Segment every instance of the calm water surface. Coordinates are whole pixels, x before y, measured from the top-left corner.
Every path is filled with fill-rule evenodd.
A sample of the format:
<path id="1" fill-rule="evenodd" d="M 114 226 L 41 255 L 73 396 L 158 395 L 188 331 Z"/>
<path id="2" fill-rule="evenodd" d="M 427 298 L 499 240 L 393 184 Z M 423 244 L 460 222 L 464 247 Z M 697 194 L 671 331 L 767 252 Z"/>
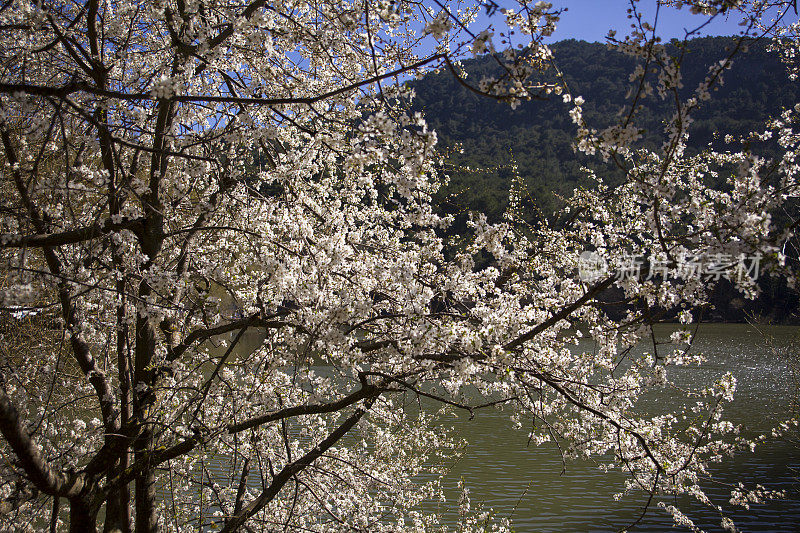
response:
<path id="1" fill-rule="evenodd" d="M 480 505 L 493 508 L 496 516 L 511 517 L 518 532 L 611 531 L 623 529 L 640 515 L 646 499 L 644 494 L 633 494 L 614 502 L 612 495 L 622 490 L 621 475 L 604 474 L 591 462 L 568 463 L 563 475 L 560 455 L 553 446 L 526 446 L 527 430 L 514 430 L 507 412 L 479 411 L 471 422 L 465 415 L 454 421 L 458 434 L 469 442 L 469 447 L 447 478 L 448 508 L 439 508 L 447 522 L 454 523 L 457 517 L 458 481 L 462 477 L 469 488 L 473 507 Z M 684 383 L 703 382 L 730 370 L 738 380 L 736 400 L 728 410 L 727 418 L 743 426 L 744 431 L 755 433 L 768 429 L 771 423 L 789 416 L 794 387 L 785 356 L 793 340 L 800 335 L 800 328 L 785 326 L 757 328 L 741 325 L 703 325 L 700 330 L 693 349 L 707 355 L 710 361 L 702 367 L 681 369 L 674 379 Z M 764 484 L 767 488 L 786 490 L 789 498 L 731 513 L 732 517 L 743 531 L 774 532 L 800 531 L 800 443 L 773 442 L 758 449 L 755 454 L 744 454 L 713 469 L 716 479 L 724 484 L 739 481 Z M 711 531 L 721 531 L 719 515 L 690 502 L 686 511 L 699 527 Z M 636 531 L 663 531 L 672 529 L 671 518 L 653 505 Z M 716 504 L 727 505 L 729 488 L 706 490 Z M 667 335 L 676 328 L 666 326 L 658 332 Z M 676 398 L 658 398 L 659 403 L 680 400 Z"/>

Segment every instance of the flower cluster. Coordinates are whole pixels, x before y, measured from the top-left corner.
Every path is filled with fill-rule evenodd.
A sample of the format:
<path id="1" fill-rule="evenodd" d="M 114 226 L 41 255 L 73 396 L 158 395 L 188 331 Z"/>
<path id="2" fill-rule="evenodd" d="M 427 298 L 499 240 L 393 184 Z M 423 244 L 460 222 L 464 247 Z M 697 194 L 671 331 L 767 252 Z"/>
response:
<path id="1" fill-rule="evenodd" d="M 772 215 L 798 195 L 798 109 L 789 109 L 753 136 L 775 140 L 781 154 L 771 161 L 746 149 L 689 153 L 685 148 L 692 115 L 713 92 L 736 54 L 710 65 L 705 83 L 684 95 L 678 62 L 637 12 L 632 34 L 609 45 L 638 59 L 619 124 L 590 125 L 585 98 L 571 94 L 546 43 L 563 13 L 547 2 L 525 2 L 490 15 L 499 27 L 483 25 L 479 4 L 396 2 L 152 2 L 113 1 L 78 4 L 11 2 L 0 11 L 0 47 L 6 67 L 0 76 L 0 194 L 0 315 L 3 376 L 0 399 L 0 445 L 0 528 L 69 527 L 57 503 L 67 504 L 74 531 L 103 517 L 111 530 L 133 515 L 139 531 L 202 529 L 232 531 L 270 527 L 300 531 L 430 531 L 446 529 L 424 503 L 443 498 L 440 479 L 460 445 L 431 413 L 419 412 L 420 398 L 467 410 L 499 402 L 511 407 L 515 421 L 535 426 L 532 442 L 557 438 L 566 458 L 604 457 L 629 476 L 627 488 L 708 500 L 696 483 L 710 464 L 757 443 L 742 437 L 723 415 L 736 386 L 732 375 L 716 376 L 695 391 L 686 409 L 653 416 L 637 411 L 638 400 L 654 388 L 670 386 L 671 367 L 700 361 L 693 354 L 635 355 L 632 347 L 652 336 L 652 323 L 633 306 L 619 322 L 594 303 L 613 284 L 627 301 L 676 311 L 688 323 L 690 306 L 705 304 L 717 275 L 707 265 L 760 257 L 758 272 L 793 276 L 783 251 L 795 228 L 778 226 Z M 473 91 L 511 104 L 560 96 L 576 129 L 576 148 L 616 163 L 625 178 L 609 185 L 587 171 L 596 184 L 565 199 L 565 216 L 528 223 L 520 200 L 523 177 L 515 178 L 508 216 L 496 224 L 475 213 L 456 242 L 446 236 L 452 218 L 440 215 L 434 199 L 446 180 L 436 132 L 406 106 L 411 93 L 396 80 L 446 67 Z M 661 276 L 654 258 L 652 276 L 601 276 L 590 281 L 573 276 L 587 248 L 617 267 L 632 257 L 657 258 L 671 269 L 687 258 L 703 258 L 702 275 Z M 640 100 L 658 97 L 674 105 L 661 148 L 640 147 Z M 464 486 L 459 517 L 461 528 L 508 532 L 510 524 L 471 502 Z M 499 69 L 474 84 L 459 69 L 459 60 L 490 53 Z M 664 2 L 711 15 L 748 8 L 740 1 Z M 743 275 L 730 278 L 747 297 L 757 295 L 753 269 L 743 261 Z M 797 40 L 781 33 L 775 44 L 790 57 Z M 666 506 L 678 524 L 692 524 L 680 510 Z M 736 492 L 733 503 L 751 499 L 750 492 Z"/>

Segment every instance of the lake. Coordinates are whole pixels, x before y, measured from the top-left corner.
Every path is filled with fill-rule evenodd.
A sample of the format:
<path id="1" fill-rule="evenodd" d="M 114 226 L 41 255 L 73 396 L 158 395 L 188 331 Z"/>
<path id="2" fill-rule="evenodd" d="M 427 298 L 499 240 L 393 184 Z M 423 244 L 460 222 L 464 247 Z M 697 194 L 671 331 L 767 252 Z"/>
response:
<path id="1" fill-rule="evenodd" d="M 568 463 L 563 475 L 560 455 L 553 446 L 526 446 L 528 431 L 514 429 L 506 412 L 482 410 L 470 421 L 466 415 L 453 420 L 457 433 L 470 443 L 464 455 L 454 466 L 445 483 L 448 499 L 447 508 L 439 508 L 446 522 L 456 523 L 458 496 L 457 483 L 462 477 L 469 488 L 473 508 L 482 504 L 493 509 L 498 517 L 511 517 L 518 532 L 615 531 L 626 527 L 640 514 L 646 499 L 644 494 L 629 495 L 620 501 L 614 501 L 613 495 L 622 489 L 621 476 L 603 473 L 591 462 Z M 674 374 L 680 383 L 707 382 L 710 377 L 730 370 L 738 380 L 737 398 L 727 411 L 729 420 L 742 425 L 745 433 L 766 431 L 772 422 L 789 416 L 795 389 L 787 362 L 793 340 L 797 340 L 800 328 L 791 326 L 758 327 L 730 324 L 707 324 L 700 327 L 693 350 L 707 354 L 709 361 L 701 367 L 682 368 Z M 787 490 L 788 499 L 751 506 L 750 510 L 738 510 L 730 515 L 743 531 L 776 532 L 798 531 L 800 527 L 800 494 L 798 482 L 800 475 L 800 443 L 772 442 L 749 454 L 743 454 L 714 468 L 717 483 L 760 482 L 770 489 Z M 699 527 L 712 531 L 721 530 L 719 515 L 690 502 L 686 511 Z M 654 505 L 636 531 L 662 531 L 671 529 L 671 518 Z M 727 505 L 730 488 L 707 490 L 716 504 Z M 676 327 L 664 325 L 657 333 L 666 337 Z M 658 398 L 662 402 L 671 398 Z"/>

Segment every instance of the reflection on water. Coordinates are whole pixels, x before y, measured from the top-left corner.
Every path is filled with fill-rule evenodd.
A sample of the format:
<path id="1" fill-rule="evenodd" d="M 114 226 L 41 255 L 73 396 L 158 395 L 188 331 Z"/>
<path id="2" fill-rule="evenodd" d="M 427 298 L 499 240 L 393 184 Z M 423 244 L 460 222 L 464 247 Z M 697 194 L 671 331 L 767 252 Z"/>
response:
<path id="1" fill-rule="evenodd" d="M 465 415 L 456 421 L 456 429 L 470 444 L 464 456 L 455 466 L 447 479 L 448 508 L 440 508 L 447 522 L 456 520 L 457 482 L 462 477 L 469 488 L 473 506 L 483 504 L 494 509 L 496 517 L 512 516 L 517 532 L 612 531 L 626 527 L 640 514 L 645 501 L 644 494 L 626 496 L 622 501 L 613 501 L 613 495 L 621 489 L 621 476 L 603 473 L 591 462 L 568 463 L 563 474 L 560 455 L 553 446 L 526 447 L 527 431 L 513 429 L 507 413 L 481 410 L 471 422 Z M 703 367 L 681 369 L 674 379 L 687 384 L 703 382 L 730 370 L 738 380 L 737 398 L 726 415 L 748 433 L 767 430 L 772 422 L 786 417 L 790 410 L 793 387 L 785 359 L 773 351 L 761 333 L 766 333 L 784 353 L 799 329 L 795 327 L 772 327 L 756 329 L 739 325 L 703 325 L 693 348 L 706 354 L 710 360 Z M 764 484 L 768 489 L 787 490 L 787 500 L 752 506 L 749 510 L 738 510 L 731 515 L 743 531 L 786 532 L 800 530 L 800 443 L 773 442 L 758 449 L 755 454 L 744 454 L 713 469 L 719 488 L 708 487 L 707 493 L 716 504 L 726 506 L 730 489 L 724 485 L 739 481 Z M 711 531 L 720 531 L 719 515 L 689 502 L 688 513 L 698 526 Z M 654 506 L 637 530 L 662 531 L 671 529 L 671 518 Z M 666 327 L 660 333 L 666 335 L 675 328 Z"/>

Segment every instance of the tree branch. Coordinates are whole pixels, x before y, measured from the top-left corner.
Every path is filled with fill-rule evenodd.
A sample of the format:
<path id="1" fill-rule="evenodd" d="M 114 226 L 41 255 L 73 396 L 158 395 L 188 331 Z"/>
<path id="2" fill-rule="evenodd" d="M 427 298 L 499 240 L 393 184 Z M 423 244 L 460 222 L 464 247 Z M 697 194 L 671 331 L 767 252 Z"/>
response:
<path id="1" fill-rule="evenodd" d="M 48 246 L 42 246 L 42 251 L 51 274 L 57 278 L 62 278 L 58 285 L 58 295 L 66 327 L 73 331 L 70 341 L 74 357 L 80 368 L 95 389 L 106 429 L 112 431 L 119 430 L 119 421 L 109 383 L 104 373 L 98 370 L 89 345 L 78 332 L 78 308 L 70 292 L 69 284 L 62 277 L 62 263 L 52 249 Z M 19 170 L 19 160 L 4 122 L 0 122 L 0 134 L 7 161 L 10 165 L 16 188 L 36 230 L 41 233 L 45 233 L 46 225 L 28 192 Z"/>
<path id="2" fill-rule="evenodd" d="M 236 433 L 265 424 L 266 423 L 292 417 L 311 414 L 315 414 L 328 413 L 338 411 L 361 400 L 377 394 L 381 389 L 373 385 L 365 384 L 362 388 L 336 401 L 329 403 L 296 406 L 283 409 L 264 415 L 229 425 L 228 428 L 229 433 Z"/>
<path id="3" fill-rule="evenodd" d="M 199 431 L 196 431 L 194 435 L 185 439 L 170 447 L 166 447 L 158 448 L 141 456 L 137 461 L 116 477 L 111 479 L 107 485 L 99 492 L 95 498 L 97 503 L 101 503 L 106 500 L 109 493 L 118 487 L 126 485 L 135 479 L 141 474 L 147 470 L 151 470 L 167 461 L 177 458 L 190 452 L 199 444 L 207 440 L 203 438 Z"/>
<path id="4" fill-rule="evenodd" d="M 36 247 L 53 247 L 78 243 L 93 239 L 112 232 L 116 232 L 126 229 L 136 232 L 140 231 L 144 218 L 125 219 L 120 222 L 115 223 L 108 219 L 100 223 L 81 228 L 58 233 L 26 235 L 11 235 L 7 234 L 0 236 L 0 247 L 11 248 Z"/>
<path id="5" fill-rule="evenodd" d="M 247 105 L 268 105 L 313 104 L 376 82 L 387 78 L 391 78 L 423 66 L 429 63 L 446 58 L 444 54 L 436 54 L 429 57 L 386 73 L 375 76 L 314 96 L 307 97 L 267 98 L 253 98 L 226 96 L 180 95 L 165 99 L 171 102 L 192 103 L 233 103 Z M 148 93 L 130 93 L 101 89 L 84 82 L 78 82 L 56 87 L 19 83 L 0 83 L 0 93 L 11 94 L 20 93 L 38 96 L 47 96 L 59 98 L 65 98 L 71 94 L 79 92 L 127 101 L 162 100 Z"/>
<path id="6" fill-rule="evenodd" d="M 275 498 L 285 484 L 296 474 L 310 465 L 346 434 L 350 431 L 372 405 L 380 392 L 376 387 L 371 395 L 367 397 L 363 408 L 359 408 L 325 439 L 301 458 L 285 466 L 273 479 L 272 483 L 252 502 L 229 520 L 222 529 L 220 533 L 229 533 L 239 530 L 249 518 L 256 514 Z"/>
<path id="7" fill-rule="evenodd" d="M 571 304 L 563 308 L 547 320 L 520 336 L 504 345 L 503 349 L 507 351 L 514 350 L 543 331 L 552 326 L 559 321 L 568 317 L 571 313 L 579 308 L 601 291 L 611 286 L 616 279 L 613 277 L 609 277 L 593 287 L 581 297 Z"/>
<path id="8" fill-rule="evenodd" d="M 17 409 L 11 402 L 2 387 L 0 387 L 0 431 L 10 446 L 27 476 L 37 489 L 49 495 L 70 497 L 76 495 L 82 487 L 82 483 L 77 482 L 72 483 L 62 474 L 55 471 L 44 458 L 40 449 L 30 438 L 21 425 Z"/>
<path id="9" fill-rule="evenodd" d="M 260 327 L 277 329 L 286 326 L 300 327 L 296 325 L 282 321 L 272 320 L 272 319 L 288 315 L 289 311 L 282 311 L 277 313 L 263 317 L 259 313 L 246 318 L 211 328 L 194 330 L 179 344 L 169 350 L 167 360 L 171 362 L 177 359 L 196 342 L 201 342 L 215 336 L 245 328 L 252 327 Z"/>

